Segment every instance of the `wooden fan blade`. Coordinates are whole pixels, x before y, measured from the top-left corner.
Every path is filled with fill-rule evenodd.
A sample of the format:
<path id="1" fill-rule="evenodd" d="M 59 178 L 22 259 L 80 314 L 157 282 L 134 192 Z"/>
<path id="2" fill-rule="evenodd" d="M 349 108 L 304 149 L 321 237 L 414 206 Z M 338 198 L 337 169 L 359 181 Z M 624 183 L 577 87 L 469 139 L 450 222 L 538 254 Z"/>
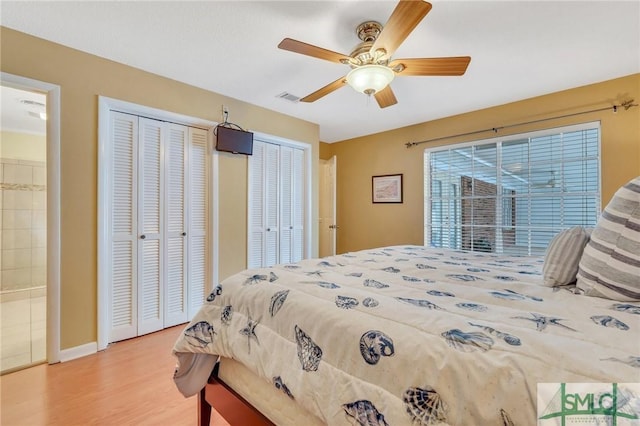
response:
<path id="1" fill-rule="evenodd" d="M 350 58 L 346 55 L 325 49 L 299 41 L 288 38 L 285 38 L 278 44 L 278 48 L 285 50 L 333 62 L 342 63 L 342 59 L 348 61 Z"/>
<path id="2" fill-rule="evenodd" d="M 461 57 L 425 58 L 396 59 L 390 62 L 388 66 L 393 69 L 401 65 L 405 69 L 396 71 L 396 75 L 401 76 L 459 76 L 465 73 L 471 59 L 468 55 Z"/>
<path id="3" fill-rule="evenodd" d="M 384 108 L 393 105 L 397 103 L 397 100 L 389 84 L 387 87 L 377 93 L 376 92 L 374 96 L 380 108 Z"/>
<path id="4" fill-rule="evenodd" d="M 431 10 L 432 6 L 430 3 L 420 0 L 401 0 L 398 4 L 370 50 L 371 54 L 380 48 L 386 50 L 386 58 L 391 57 L 395 51 L 411 32 L 426 15 Z"/>
<path id="5" fill-rule="evenodd" d="M 346 84 L 346 77 L 342 77 L 310 94 L 299 100 L 305 102 L 313 102 L 338 89 L 342 87 Z"/>

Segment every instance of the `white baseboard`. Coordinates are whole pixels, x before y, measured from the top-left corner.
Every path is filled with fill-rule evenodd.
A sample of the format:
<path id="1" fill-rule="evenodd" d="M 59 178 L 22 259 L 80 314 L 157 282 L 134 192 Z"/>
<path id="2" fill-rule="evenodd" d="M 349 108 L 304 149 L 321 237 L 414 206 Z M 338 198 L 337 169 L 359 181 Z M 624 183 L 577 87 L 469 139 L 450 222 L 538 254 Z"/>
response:
<path id="1" fill-rule="evenodd" d="M 60 361 L 63 362 L 71 361 L 71 360 L 97 353 L 97 342 L 93 342 L 67 349 L 61 350 L 60 353 Z"/>

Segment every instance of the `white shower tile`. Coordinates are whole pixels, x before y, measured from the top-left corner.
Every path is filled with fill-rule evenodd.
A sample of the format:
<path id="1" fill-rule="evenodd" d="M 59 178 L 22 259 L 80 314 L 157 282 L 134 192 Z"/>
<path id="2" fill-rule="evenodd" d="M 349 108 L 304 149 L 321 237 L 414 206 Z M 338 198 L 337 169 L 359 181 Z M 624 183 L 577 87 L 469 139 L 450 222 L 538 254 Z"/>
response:
<path id="1" fill-rule="evenodd" d="M 4 169 L 4 183 L 19 184 L 33 184 L 33 166 L 21 165 L 5 164 Z"/>
<path id="2" fill-rule="evenodd" d="M 31 268 L 20 268 L 18 269 L 3 270 L 0 273 L 2 277 L 3 289 L 23 289 L 31 287 Z"/>
<path id="3" fill-rule="evenodd" d="M 47 256 L 46 248 L 32 248 L 31 251 L 31 266 L 36 267 L 46 267 L 46 254 Z"/>
<path id="4" fill-rule="evenodd" d="M 28 365 L 46 360 L 46 296 L 42 295 L 32 298 L 11 298 L 3 296 L 29 295 L 29 291 L 4 294 L 1 299 L 0 306 L 0 370 L 4 371 Z"/>
<path id="5" fill-rule="evenodd" d="M 3 200 L 2 208 L 3 210 L 10 209 L 15 209 L 15 193 L 18 191 L 5 189 L 5 190 L 0 191 L 2 192 Z"/>
<path id="6" fill-rule="evenodd" d="M 33 211 L 32 212 L 32 228 L 36 229 L 41 228 L 46 228 L 47 220 L 47 215 L 46 210 L 35 210 Z"/>
<path id="7" fill-rule="evenodd" d="M 31 347 L 31 362 L 34 363 L 41 362 L 46 360 L 46 334 L 44 330 L 37 333 L 32 336 Z"/>
<path id="8" fill-rule="evenodd" d="M 32 245 L 32 231 L 30 230 L 16 229 L 10 230 L 4 229 L 2 236 L 2 249 L 30 249 Z"/>
<path id="9" fill-rule="evenodd" d="M 15 230 L 11 229 L 13 230 L 3 230 L 2 234 L 1 245 L 2 250 L 12 250 L 16 248 L 15 245 Z"/>
<path id="10" fill-rule="evenodd" d="M 31 350 L 31 346 L 30 342 L 31 334 L 29 323 L 25 323 L 26 327 L 19 327 L 3 328 L 2 333 L 2 337 L 0 341 L 2 347 L 1 352 L 2 358 L 5 358 L 20 355 L 25 353 L 29 354 Z"/>
<path id="11" fill-rule="evenodd" d="M 46 285 L 47 280 L 46 279 L 46 267 L 35 267 L 31 269 L 32 272 L 32 276 L 31 280 L 32 286 L 41 286 Z"/>
<path id="12" fill-rule="evenodd" d="M 1 264 L 2 270 L 16 269 L 21 268 L 27 268 L 32 266 L 32 249 L 2 249 L 2 262 Z"/>
<path id="13" fill-rule="evenodd" d="M 46 297 L 37 297 L 30 299 L 31 303 L 31 319 L 30 317 L 32 330 L 46 330 Z"/>
<path id="14" fill-rule="evenodd" d="M 29 299 L 19 299 L 21 300 L 16 300 L 4 302 L 0 305 L 0 319 L 2 323 L 0 328 L 4 331 L 9 331 L 18 328 L 25 324 L 29 327 L 30 317 L 30 303 Z"/>
<path id="15" fill-rule="evenodd" d="M 35 230 L 29 232 L 31 232 L 31 246 L 29 247 L 38 248 L 42 248 L 46 247 L 46 238 L 47 236 L 46 229 L 33 229 Z"/>
<path id="16" fill-rule="evenodd" d="M 42 167 L 33 167 L 33 184 L 36 185 L 46 185 L 46 168 Z"/>
<path id="17" fill-rule="evenodd" d="M 11 189 L 6 189 L 1 192 L 3 192 L 3 202 L 2 206 L 3 210 L 10 210 L 14 209 L 25 210 L 31 210 L 33 207 L 33 200 L 32 191 Z"/>
<path id="18" fill-rule="evenodd" d="M 33 215 L 31 210 L 17 210 L 13 209 L 11 210 L 4 210 L 3 214 L 2 227 L 4 229 L 30 229 L 32 226 L 32 217 Z"/>
<path id="19" fill-rule="evenodd" d="M 18 190 L 20 191 L 16 191 L 15 198 L 15 204 L 13 208 L 19 210 L 31 210 L 33 207 L 33 200 L 32 191 L 22 190 Z"/>
<path id="20" fill-rule="evenodd" d="M 36 210 L 46 210 L 47 195 L 47 191 L 33 191 L 32 193 L 32 197 L 33 209 Z"/>

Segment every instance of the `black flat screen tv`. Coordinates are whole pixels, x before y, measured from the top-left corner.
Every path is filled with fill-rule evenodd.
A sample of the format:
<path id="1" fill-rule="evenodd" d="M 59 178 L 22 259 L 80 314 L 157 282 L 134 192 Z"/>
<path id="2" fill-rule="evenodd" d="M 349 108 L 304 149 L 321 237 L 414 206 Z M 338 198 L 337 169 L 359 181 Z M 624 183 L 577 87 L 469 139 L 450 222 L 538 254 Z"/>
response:
<path id="1" fill-rule="evenodd" d="M 253 141 L 253 133 L 228 127 L 221 126 L 217 127 L 216 148 L 219 151 L 230 152 L 236 154 L 241 154 L 252 155 Z"/>

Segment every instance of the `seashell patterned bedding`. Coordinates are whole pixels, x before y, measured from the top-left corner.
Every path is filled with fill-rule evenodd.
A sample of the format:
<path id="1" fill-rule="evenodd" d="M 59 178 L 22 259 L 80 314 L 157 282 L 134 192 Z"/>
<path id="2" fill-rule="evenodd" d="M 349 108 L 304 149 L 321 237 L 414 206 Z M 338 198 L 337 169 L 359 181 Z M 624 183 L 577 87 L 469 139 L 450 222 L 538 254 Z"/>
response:
<path id="1" fill-rule="evenodd" d="M 393 246 L 241 272 L 220 283 L 174 345 L 173 352 L 177 359 L 176 384 L 185 397 L 195 393 L 206 383 L 209 372 L 193 368 L 193 359 L 213 355 L 235 359 L 268 383 L 327 424 L 332 425 L 470 425 L 537 424 L 536 397 L 538 383 L 640 383 L 640 302 L 622 302 L 577 294 L 575 286 L 545 287 L 542 274 L 543 257 L 509 256 L 411 246 Z"/>

